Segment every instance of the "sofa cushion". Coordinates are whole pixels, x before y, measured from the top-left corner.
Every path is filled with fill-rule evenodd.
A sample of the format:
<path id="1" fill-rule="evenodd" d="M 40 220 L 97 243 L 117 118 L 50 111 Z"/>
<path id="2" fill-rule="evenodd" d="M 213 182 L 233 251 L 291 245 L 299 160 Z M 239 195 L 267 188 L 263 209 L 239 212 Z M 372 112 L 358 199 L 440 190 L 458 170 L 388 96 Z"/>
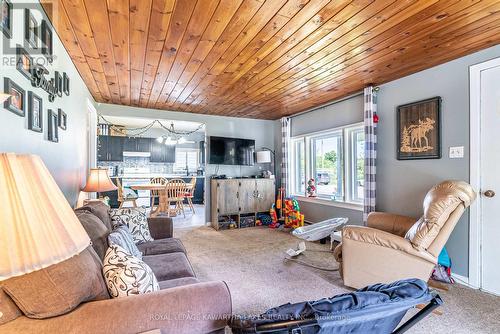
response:
<path id="1" fill-rule="evenodd" d="M 431 189 L 427 194 L 424 200 L 424 214 L 413 226 L 407 233 L 405 238 L 409 239 L 413 246 L 419 249 L 427 249 L 437 236 L 444 225 L 448 220 L 452 212 L 456 210 L 458 206 L 463 205 L 467 208 L 474 200 L 476 195 L 473 189 L 468 183 L 461 181 L 444 181 Z"/>
<path id="2" fill-rule="evenodd" d="M 100 260 L 92 247 L 88 247 L 78 255 L 59 263 L 37 271 L 17 277 L 11 278 L 3 282 L 5 291 L 28 318 L 42 319 L 57 316 L 72 311 L 82 302 L 94 300 L 109 299 L 109 295 L 102 276 Z"/>
<path id="3" fill-rule="evenodd" d="M 142 207 L 143 208 L 129 208 L 115 209 L 111 210 L 111 217 L 113 226 L 123 225 L 122 224 L 126 225 L 131 233 L 136 244 L 154 240 L 153 239 L 150 234 L 147 219 L 147 215 L 146 208 Z"/>
<path id="4" fill-rule="evenodd" d="M 102 261 L 104 257 L 106 251 L 108 247 L 108 243 L 107 239 L 109 232 L 110 232 L 106 226 L 99 218 L 89 211 L 85 210 L 75 210 L 76 215 L 85 230 L 89 236 L 92 242 L 92 246 L 101 260 Z"/>
<path id="5" fill-rule="evenodd" d="M 22 315 L 21 311 L 16 305 L 10 297 L 3 291 L 3 288 L 0 284 L 0 325 L 2 325 L 13 320 Z"/>
<path id="6" fill-rule="evenodd" d="M 182 243 L 179 239 L 173 238 L 169 238 L 165 239 L 161 239 L 147 242 L 137 245 L 138 249 L 142 252 L 143 255 L 156 255 L 160 254 L 173 253 L 177 252 L 186 253 L 186 251 Z"/>
<path id="7" fill-rule="evenodd" d="M 141 260 L 128 253 L 125 249 L 117 245 L 111 245 L 108 249 L 104 260 L 103 271 L 104 278 L 110 294 L 112 298 L 116 298 L 148 293 L 160 290 L 157 279 L 149 266 Z"/>
<path id="8" fill-rule="evenodd" d="M 159 281 L 169 280 L 178 278 L 187 277 L 195 277 L 193 270 L 185 254 L 183 253 L 171 253 L 167 254 L 144 256 L 143 259 L 151 268 Z"/>
<path id="9" fill-rule="evenodd" d="M 159 282 L 160 289 L 162 290 L 175 287 L 187 285 L 191 284 L 195 284 L 200 282 L 197 278 L 191 277 L 182 277 L 184 278 L 180 278 L 169 280 L 167 280 Z"/>
<path id="10" fill-rule="evenodd" d="M 104 203 L 100 201 L 93 201 L 80 208 L 75 210 L 75 211 L 80 210 L 85 210 L 89 211 L 99 218 L 104 224 L 108 229 L 110 232 L 112 229 L 112 223 L 110 215 L 110 207 Z"/>
<path id="11" fill-rule="evenodd" d="M 132 236 L 126 225 L 120 225 L 115 228 L 108 236 L 108 241 L 109 245 L 117 245 L 124 249 L 129 253 L 138 259 L 142 260 L 142 253 L 135 244 Z"/>

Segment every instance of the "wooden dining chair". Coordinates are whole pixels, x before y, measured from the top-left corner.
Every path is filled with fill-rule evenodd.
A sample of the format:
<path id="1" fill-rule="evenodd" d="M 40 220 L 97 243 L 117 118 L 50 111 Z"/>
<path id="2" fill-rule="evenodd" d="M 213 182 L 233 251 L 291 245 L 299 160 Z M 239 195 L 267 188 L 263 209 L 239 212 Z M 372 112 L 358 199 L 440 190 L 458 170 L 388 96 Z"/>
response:
<path id="1" fill-rule="evenodd" d="M 184 204 L 183 206 L 184 197 L 186 193 L 187 189 L 185 181 L 181 179 L 171 179 L 166 185 L 167 200 L 168 210 L 168 216 L 170 216 L 171 210 L 171 205 L 174 205 L 173 211 L 177 214 L 182 213 L 185 218 Z"/>
<path id="2" fill-rule="evenodd" d="M 159 202 L 160 191 L 158 190 L 151 190 L 150 193 L 151 208 L 151 212 L 155 212 L 158 208 L 155 208 L 155 199 L 158 199 Z M 152 178 L 150 181 L 151 184 L 166 185 L 168 181 L 165 178 L 161 177 L 154 177 L 156 178 Z"/>
<path id="3" fill-rule="evenodd" d="M 117 187 L 118 195 L 119 208 L 122 208 L 124 203 L 127 202 L 131 202 L 134 208 L 136 208 L 137 204 L 136 200 L 138 199 L 138 195 L 134 192 L 131 189 L 131 192 L 126 194 L 125 193 L 124 189 L 121 182 L 119 178 L 116 178 L 116 183 Z"/>
<path id="4" fill-rule="evenodd" d="M 192 177 L 191 181 L 189 183 L 190 187 L 187 190 L 185 194 L 185 197 L 191 210 L 194 215 L 195 211 L 192 200 L 194 197 L 194 193 L 196 185 L 196 181 L 197 181 L 196 177 Z"/>

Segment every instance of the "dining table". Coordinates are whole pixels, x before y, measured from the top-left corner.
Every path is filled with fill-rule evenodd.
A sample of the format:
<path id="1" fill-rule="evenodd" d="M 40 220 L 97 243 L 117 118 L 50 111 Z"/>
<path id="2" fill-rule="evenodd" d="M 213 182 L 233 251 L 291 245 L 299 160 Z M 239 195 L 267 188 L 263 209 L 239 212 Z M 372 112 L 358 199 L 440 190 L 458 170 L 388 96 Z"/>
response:
<path id="1" fill-rule="evenodd" d="M 159 203 L 156 209 L 150 213 L 151 217 L 155 217 L 159 215 L 165 215 L 172 217 L 176 216 L 175 212 L 170 212 L 170 203 L 168 200 L 167 192 L 167 188 L 168 184 L 164 185 L 152 183 L 146 183 L 133 185 L 130 188 L 134 190 L 158 191 L 159 197 Z M 186 192 L 192 189 L 194 185 L 190 183 L 186 183 Z"/>

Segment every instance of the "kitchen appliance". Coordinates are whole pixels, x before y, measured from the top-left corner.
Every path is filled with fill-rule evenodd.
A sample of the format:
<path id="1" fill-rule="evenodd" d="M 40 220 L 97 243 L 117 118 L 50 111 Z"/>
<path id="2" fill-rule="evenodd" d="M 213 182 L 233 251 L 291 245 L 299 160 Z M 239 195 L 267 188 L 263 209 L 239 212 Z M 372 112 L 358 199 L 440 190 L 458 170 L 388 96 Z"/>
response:
<path id="1" fill-rule="evenodd" d="M 134 185 L 150 183 L 151 175 L 151 171 L 149 167 L 124 167 L 123 169 L 122 184 L 125 189 L 130 189 Z M 138 206 L 144 206 L 149 207 L 151 203 L 150 202 L 150 190 L 140 190 L 136 191 L 138 196 L 137 203 Z"/>

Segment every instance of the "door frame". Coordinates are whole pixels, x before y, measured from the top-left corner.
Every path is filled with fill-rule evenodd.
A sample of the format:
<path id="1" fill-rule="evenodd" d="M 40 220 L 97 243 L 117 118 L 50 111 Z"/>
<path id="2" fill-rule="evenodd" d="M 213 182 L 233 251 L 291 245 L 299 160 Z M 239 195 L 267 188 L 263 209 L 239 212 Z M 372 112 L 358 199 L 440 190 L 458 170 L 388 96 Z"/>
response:
<path id="1" fill-rule="evenodd" d="M 470 183 L 475 190 L 479 192 L 476 200 L 470 207 L 469 234 L 469 271 L 468 284 L 474 288 L 481 288 L 482 274 L 482 259 L 481 255 L 482 233 L 482 220 L 481 214 L 482 200 L 481 191 L 481 147 L 481 72 L 494 67 L 500 66 L 500 58 L 495 58 L 469 67 L 470 89 L 470 179 Z"/>

